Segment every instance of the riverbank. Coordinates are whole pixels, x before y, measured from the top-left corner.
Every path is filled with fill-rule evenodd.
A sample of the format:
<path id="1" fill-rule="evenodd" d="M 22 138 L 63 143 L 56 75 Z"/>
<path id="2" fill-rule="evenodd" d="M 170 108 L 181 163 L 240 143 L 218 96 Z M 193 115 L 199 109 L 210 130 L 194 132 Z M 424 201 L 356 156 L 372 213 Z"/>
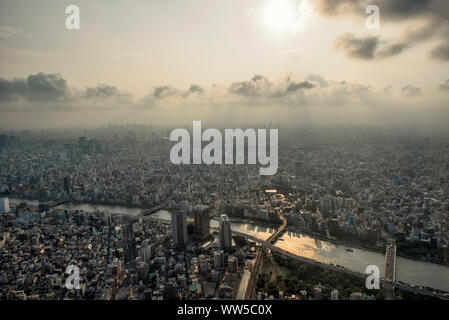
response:
<path id="1" fill-rule="evenodd" d="M 385 246 L 377 247 L 369 246 L 334 238 L 330 238 L 323 235 L 312 232 L 308 230 L 300 230 L 292 226 L 287 226 L 286 231 L 302 234 L 311 237 L 334 244 L 350 247 L 377 253 L 385 254 Z M 130 204 L 122 204 L 94 201 L 75 201 L 73 200 L 56 208 L 67 206 L 100 206 L 111 207 L 110 211 L 120 211 L 119 208 L 122 208 L 130 210 L 129 212 L 117 212 L 117 213 L 134 215 L 139 214 L 141 210 L 148 209 L 144 207 Z M 253 220 L 232 216 L 231 219 L 238 223 L 255 225 L 264 228 L 277 230 L 280 225 L 279 224 L 262 220 Z M 445 266 L 449 266 L 449 262 L 434 260 L 427 258 L 407 255 L 398 251 L 397 256 L 411 260 L 435 264 Z M 22 201 L 36 201 L 46 203 L 50 201 L 60 201 L 62 200 L 37 199 L 25 198 L 9 195 L 10 199 L 17 202 Z M 193 217 L 191 214 L 189 217 Z"/>
<path id="2" fill-rule="evenodd" d="M 107 206 L 118 207 L 123 207 L 133 209 L 140 209 L 144 210 L 149 208 L 149 206 L 137 205 L 126 203 L 107 202 L 103 201 L 99 201 L 87 200 L 79 201 L 71 199 L 53 199 L 31 198 L 25 198 L 15 195 L 5 195 L 5 197 L 8 197 L 13 200 L 26 202 L 29 201 L 37 201 L 43 204 L 48 204 L 57 203 L 63 201 L 68 201 L 67 204 L 78 205 L 88 204 L 91 205 Z"/>
<path id="3" fill-rule="evenodd" d="M 307 236 L 319 239 L 320 240 L 329 242 L 337 245 L 341 245 L 345 246 L 359 249 L 366 250 L 373 252 L 385 254 L 386 246 L 381 247 L 365 246 L 367 245 L 356 244 L 352 242 L 334 238 L 330 238 L 319 234 L 308 231 L 302 230 L 297 230 L 292 227 L 287 227 L 287 230 L 293 232 L 306 235 Z M 411 260 L 419 261 L 428 263 L 432 263 L 445 266 L 449 266 L 449 262 L 448 262 L 421 257 L 407 255 L 398 251 L 397 250 L 396 256 L 404 258 Z"/>
<path id="4" fill-rule="evenodd" d="M 289 231 L 304 235 L 300 237 L 295 235 L 286 238 L 285 232 L 283 238 L 286 240 L 276 242 L 276 246 L 307 258 L 324 263 L 342 266 L 350 270 L 363 273 L 368 265 L 377 265 L 382 269 L 385 261 L 385 251 L 381 249 L 374 250 L 335 239 L 328 239 L 324 236 L 314 234 L 306 230 L 299 231 L 289 226 Z M 398 262 L 397 279 L 406 283 L 449 291 L 449 270 L 448 266 L 412 259 L 405 259 L 401 258 Z M 268 239 L 279 227 L 272 223 L 263 223 L 259 225 L 259 221 L 243 219 L 235 219 L 236 222 L 230 222 L 233 230 L 255 236 L 262 240 Z M 99 204 L 89 204 L 81 201 L 81 204 L 73 205 L 68 204 L 57 207 L 58 209 L 77 210 L 83 210 L 87 212 L 106 211 L 123 215 L 135 216 L 142 212 L 141 208 Z M 167 210 L 162 210 L 147 217 L 160 218 L 170 224 L 171 216 Z M 211 219 L 211 226 L 218 227 L 218 221 Z M 28 199 L 10 199 L 17 203 Z M 347 248 L 357 248 L 354 252 L 348 252 Z M 34 204 L 38 204 L 37 200 Z"/>
<path id="5" fill-rule="evenodd" d="M 385 246 L 381 247 L 377 247 L 367 246 L 339 239 L 334 238 L 330 238 L 310 231 L 302 230 L 298 230 L 293 227 L 288 227 L 288 225 L 285 232 L 288 231 L 305 235 L 314 238 L 324 241 L 326 241 L 334 244 L 339 245 L 355 248 L 363 250 L 366 250 L 378 253 L 385 253 Z"/>

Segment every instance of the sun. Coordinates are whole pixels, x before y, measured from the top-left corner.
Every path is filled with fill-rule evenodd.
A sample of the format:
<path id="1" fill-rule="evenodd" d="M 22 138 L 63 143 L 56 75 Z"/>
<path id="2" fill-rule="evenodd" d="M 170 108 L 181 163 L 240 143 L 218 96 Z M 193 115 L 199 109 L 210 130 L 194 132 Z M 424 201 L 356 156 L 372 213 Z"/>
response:
<path id="1" fill-rule="evenodd" d="M 299 5 L 297 0 L 267 0 L 267 3 L 263 9 L 262 16 L 263 23 L 271 32 L 279 34 L 291 33 L 295 34 L 304 29 L 308 15 L 308 7 L 306 1 L 302 0 Z"/>

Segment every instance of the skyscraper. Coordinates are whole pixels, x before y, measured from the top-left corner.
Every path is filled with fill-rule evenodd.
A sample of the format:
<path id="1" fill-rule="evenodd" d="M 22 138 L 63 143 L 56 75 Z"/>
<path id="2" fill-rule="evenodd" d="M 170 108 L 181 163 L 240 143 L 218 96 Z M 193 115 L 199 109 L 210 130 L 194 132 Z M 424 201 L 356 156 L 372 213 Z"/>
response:
<path id="1" fill-rule="evenodd" d="M 8 212 L 10 211 L 9 204 L 9 198 L 7 197 L 4 197 L 0 198 L 0 212 Z"/>
<path id="2" fill-rule="evenodd" d="M 70 194 L 71 188 L 71 183 L 70 176 L 66 176 L 65 178 L 64 176 L 64 182 L 63 180 L 64 185 L 64 189 L 67 194 Z"/>
<path id="3" fill-rule="evenodd" d="M 229 256 L 228 259 L 228 271 L 231 273 L 237 273 L 238 269 L 238 261 L 236 257 L 234 256 Z"/>
<path id="4" fill-rule="evenodd" d="M 216 270 L 220 270 L 223 267 L 224 253 L 221 249 L 220 251 L 215 251 L 214 254 L 214 267 Z"/>
<path id="5" fill-rule="evenodd" d="M 331 292 L 331 300 L 338 300 L 338 297 L 339 291 L 335 289 Z"/>
<path id="6" fill-rule="evenodd" d="M 314 300 L 321 300 L 321 288 L 317 287 L 315 287 L 314 290 Z"/>
<path id="7" fill-rule="evenodd" d="M 197 238 L 202 240 L 210 236 L 209 212 L 209 206 L 199 205 L 194 207 L 194 217 L 195 235 Z"/>
<path id="8" fill-rule="evenodd" d="M 220 216 L 220 224 L 219 243 L 221 248 L 226 249 L 231 248 L 232 246 L 232 236 L 230 222 L 228 217 L 225 213 Z"/>
<path id="9" fill-rule="evenodd" d="M 183 211 L 173 211 L 172 214 L 171 219 L 172 235 L 175 246 L 180 247 L 185 246 L 188 240 L 187 233 L 186 213 Z"/>
<path id="10" fill-rule="evenodd" d="M 295 162 L 295 175 L 298 179 L 298 177 L 302 177 L 302 176 L 304 173 L 304 167 L 302 162 Z"/>

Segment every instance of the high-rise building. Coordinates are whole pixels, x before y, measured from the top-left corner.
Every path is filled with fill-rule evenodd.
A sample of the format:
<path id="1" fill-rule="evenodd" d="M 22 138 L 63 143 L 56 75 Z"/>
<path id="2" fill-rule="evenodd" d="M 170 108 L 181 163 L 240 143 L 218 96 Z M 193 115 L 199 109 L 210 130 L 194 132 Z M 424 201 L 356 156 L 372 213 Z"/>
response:
<path id="1" fill-rule="evenodd" d="M 331 293 L 331 300 L 338 300 L 338 294 L 339 294 L 338 290 L 334 289 Z"/>
<path id="2" fill-rule="evenodd" d="M 304 166 L 302 162 L 295 162 L 295 175 L 297 178 L 302 176 L 304 173 Z"/>
<path id="3" fill-rule="evenodd" d="M 221 216 L 220 214 L 220 222 L 219 243 L 221 248 L 226 249 L 231 248 L 232 246 L 232 235 L 231 230 L 230 221 L 227 215 L 226 214 L 222 214 Z"/>
<path id="4" fill-rule="evenodd" d="M 7 135 L 2 134 L 1 136 L 0 134 L 0 152 L 1 152 L 7 148 L 8 144 L 8 139 Z"/>
<path id="5" fill-rule="evenodd" d="M 0 198 L 0 212 L 8 212 L 10 211 L 9 204 L 9 198 L 7 197 L 4 197 Z"/>
<path id="6" fill-rule="evenodd" d="M 317 287 L 315 287 L 314 290 L 314 300 L 321 300 L 321 288 Z"/>
<path id="7" fill-rule="evenodd" d="M 234 256 L 229 256 L 228 259 L 228 269 L 230 273 L 237 273 L 238 269 L 238 261 L 236 257 Z"/>
<path id="8" fill-rule="evenodd" d="M 64 189 L 67 194 L 70 194 L 71 188 L 71 183 L 70 176 L 66 176 L 65 178 L 64 176 Z"/>
<path id="9" fill-rule="evenodd" d="M 186 213 L 183 211 L 173 211 L 172 214 L 171 219 L 172 235 L 175 246 L 179 247 L 184 246 L 185 246 L 188 240 L 187 232 Z"/>
<path id="10" fill-rule="evenodd" d="M 194 210 L 194 227 L 195 237 L 202 240 L 210 236 L 210 232 L 209 211 L 209 206 L 199 205 L 194 207 L 193 212 Z"/>
<path id="11" fill-rule="evenodd" d="M 362 293 L 360 292 L 353 292 L 355 293 L 351 293 L 350 296 L 350 300 L 362 300 Z"/>
<path id="12" fill-rule="evenodd" d="M 223 266 L 224 258 L 224 252 L 221 250 L 214 252 L 214 267 L 216 270 L 220 270 Z"/>

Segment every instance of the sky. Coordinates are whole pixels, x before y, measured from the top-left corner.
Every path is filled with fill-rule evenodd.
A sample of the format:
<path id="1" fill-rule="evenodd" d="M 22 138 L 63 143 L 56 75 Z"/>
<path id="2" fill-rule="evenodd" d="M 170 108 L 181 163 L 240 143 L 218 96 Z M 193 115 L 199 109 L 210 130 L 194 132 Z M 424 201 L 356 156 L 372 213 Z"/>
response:
<path id="1" fill-rule="evenodd" d="M 111 123 L 151 123 L 155 125 L 185 125 L 194 120 L 202 120 L 214 126 L 225 125 L 241 126 L 272 122 L 290 125 L 327 125 L 331 126 L 364 125 L 414 126 L 446 127 L 449 123 L 449 2 L 445 0 L 275 0 L 166 0 L 85 0 L 1 0 L 0 8 L 0 127 L 14 129 L 95 126 Z M 80 30 L 68 30 L 65 25 L 67 5 L 77 5 L 80 10 Z M 377 5 L 380 11 L 380 29 L 369 29 L 366 24 L 368 4 Z"/>

